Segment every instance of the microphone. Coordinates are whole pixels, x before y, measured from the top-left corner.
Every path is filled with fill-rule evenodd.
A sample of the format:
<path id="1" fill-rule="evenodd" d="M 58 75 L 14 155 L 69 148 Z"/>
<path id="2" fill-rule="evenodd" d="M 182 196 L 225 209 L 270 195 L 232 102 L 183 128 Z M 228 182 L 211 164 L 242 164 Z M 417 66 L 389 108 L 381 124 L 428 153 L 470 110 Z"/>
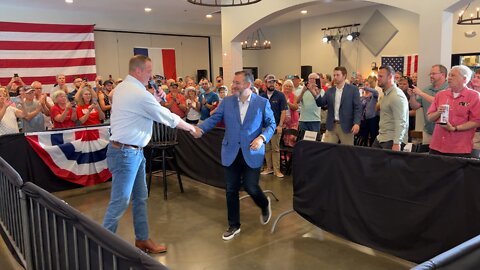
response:
<path id="1" fill-rule="evenodd" d="M 156 94 L 158 95 L 160 94 L 159 89 L 159 87 L 157 83 L 152 79 L 148 81 L 148 83 L 150 87 L 154 89 Z M 161 101 L 163 102 L 167 102 L 166 98 L 165 97 L 164 95 L 162 98 L 161 96 Z"/>

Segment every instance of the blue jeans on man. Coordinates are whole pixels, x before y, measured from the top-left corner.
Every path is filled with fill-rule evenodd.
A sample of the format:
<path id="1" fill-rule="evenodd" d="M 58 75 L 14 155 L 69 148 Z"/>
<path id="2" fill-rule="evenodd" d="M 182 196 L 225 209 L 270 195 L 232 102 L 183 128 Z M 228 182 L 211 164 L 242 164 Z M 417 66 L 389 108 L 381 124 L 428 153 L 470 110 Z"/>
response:
<path id="1" fill-rule="evenodd" d="M 113 148 L 110 143 L 107 150 L 107 163 L 112 175 L 112 180 L 111 199 L 104 218 L 103 225 L 105 228 L 115 233 L 117 229 L 119 219 L 121 218 L 128 207 L 130 199 L 132 199 L 134 227 L 136 240 L 147 240 L 149 235 L 147 208 L 147 202 L 148 194 L 145 173 L 145 158 L 142 149 L 120 148 Z"/>
<path id="2" fill-rule="evenodd" d="M 229 166 L 225 168 L 226 190 L 226 194 L 229 226 L 239 228 L 240 226 L 240 212 L 239 191 L 242 184 L 245 190 L 252 198 L 256 205 L 262 209 L 268 208 L 268 201 L 258 184 L 260 173 L 260 168 L 250 168 L 245 161 L 241 150 L 240 149 L 234 162 Z"/>

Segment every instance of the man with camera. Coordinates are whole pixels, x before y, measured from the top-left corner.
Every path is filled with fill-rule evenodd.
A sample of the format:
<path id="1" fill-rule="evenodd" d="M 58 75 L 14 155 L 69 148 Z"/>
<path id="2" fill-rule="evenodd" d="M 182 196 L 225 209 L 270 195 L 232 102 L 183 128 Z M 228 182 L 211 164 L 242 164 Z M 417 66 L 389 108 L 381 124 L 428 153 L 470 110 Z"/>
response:
<path id="1" fill-rule="evenodd" d="M 299 130 L 311 131 L 320 132 L 320 109 L 316 102 L 316 98 L 320 93 L 321 89 L 320 76 L 316 73 L 311 73 L 308 77 L 308 83 L 304 86 L 296 89 L 295 93 L 298 97 L 296 102 L 300 104 Z M 294 76 L 294 88 L 295 86 L 295 80 L 300 81 L 299 76 L 297 80 Z"/>

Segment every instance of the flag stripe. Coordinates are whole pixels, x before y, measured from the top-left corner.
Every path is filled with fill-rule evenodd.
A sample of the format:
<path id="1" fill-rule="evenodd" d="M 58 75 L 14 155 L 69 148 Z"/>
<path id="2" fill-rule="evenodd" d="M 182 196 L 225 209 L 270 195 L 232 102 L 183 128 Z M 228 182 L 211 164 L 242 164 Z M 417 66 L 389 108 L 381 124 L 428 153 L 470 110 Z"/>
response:
<path id="1" fill-rule="evenodd" d="M 0 22 L 0 31 L 11 32 L 39 32 L 62 33 L 91 33 L 94 29 L 94 25 L 74 25 L 52 24 L 36 24 L 28 23 L 6 22 Z"/>
<path id="2" fill-rule="evenodd" d="M 95 66 L 96 62 L 95 58 L 75 58 L 71 59 L 13 59 L 9 59 L 0 61 L 0 68 L 16 68 L 14 69 L 23 68 L 41 68 L 60 67 L 83 66 Z"/>
<path id="3" fill-rule="evenodd" d="M 65 180 L 85 186 L 104 182 L 110 178 L 111 174 L 108 170 L 106 160 L 106 152 L 109 141 L 109 126 L 98 127 L 74 129 L 59 131 L 28 133 L 25 134 L 27 141 L 52 171 L 56 175 Z M 98 140 L 91 140 L 95 137 Z"/>
<path id="4" fill-rule="evenodd" d="M 19 74 L 22 79 L 25 77 L 40 77 L 46 74 L 56 74 L 54 75 L 62 74 L 69 75 L 80 74 L 84 74 L 95 73 L 95 68 L 94 64 L 89 66 L 79 66 L 63 67 L 41 68 L 4 68 L 0 69 L 0 77 L 11 77 L 15 73 Z"/>
<path id="5" fill-rule="evenodd" d="M 57 42 L 73 42 L 90 41 L 94 41 L 94 33 L 87 34 L 83 33 L 78 34 L 56 33 L 27 33 L 5 32 L 0 32 L 0 41 L 34 41 Z"/>
<path id="6" fill-rule="evenodd" d="M 53 51 L 47 50 L 0 50 L 0 54 L 2 58 L 2 60 L 7 59 L 54 59 L 77 58 L 90 58 L 95 57 L 95 49 L 89 49 L 87 50 L 51 50 Z"/>
<path id="7" fill-rule="evenodd" d="M 0 50 L 71 50 L 90 49 L 94 49 L 94 41 L 69 42 L 46 42 L 24 41 L 0 41 Z"/>
<path id="8" fill-rule="evenodd" d="M 162 49 L 162 55 L 163 65 L 164 77 L 167 79 L 172 79 L 176 80 L 177 76 L 176 75 L 176 67 L 175 50 L 171 49 Z"/>
<path id="9" fill-rule="evenodd" d="M 28 85 L 29 85 L 34 81 L 40 81 L 43 85 L 44 89 L 45 88 L 50 84 L 51 85 L 56 84 L 56 76 L 39 76 L 35 77 L 21 77 L 24 83 Z M 84 74 L 78 74 L 78 73 L 74 75 L 66 75 L 66 81 L 72 81 L 77 77 L 86 78 L 90 81 L 94 81 L 96 77 L 96 73 Z M 10 81 L 13 74 L 9 76 L 11 77 L 6 77 L 0 78 L 0 84 L 3 85 L 7 85 Z M 44 92 L 46 92 L 45 89 Z"/>

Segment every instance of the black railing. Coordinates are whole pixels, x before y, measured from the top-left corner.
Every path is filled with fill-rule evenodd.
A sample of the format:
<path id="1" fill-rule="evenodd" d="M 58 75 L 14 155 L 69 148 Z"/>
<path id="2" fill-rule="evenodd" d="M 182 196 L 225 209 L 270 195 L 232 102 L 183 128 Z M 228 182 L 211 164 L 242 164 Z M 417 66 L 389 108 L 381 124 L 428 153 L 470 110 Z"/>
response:
<path id="1" fill-rule="evenodd" d="M 30 182 L 24 183 L 16 171 L 0 157 L 0 223 L 6 242 L 21 265 L 26 269 L 112 269 L 116 270 L 149 269 L 167 269 L 167 268 L 140 250 L 134 247 L 116 235 L 112 233 L 53 195 Z"/>

